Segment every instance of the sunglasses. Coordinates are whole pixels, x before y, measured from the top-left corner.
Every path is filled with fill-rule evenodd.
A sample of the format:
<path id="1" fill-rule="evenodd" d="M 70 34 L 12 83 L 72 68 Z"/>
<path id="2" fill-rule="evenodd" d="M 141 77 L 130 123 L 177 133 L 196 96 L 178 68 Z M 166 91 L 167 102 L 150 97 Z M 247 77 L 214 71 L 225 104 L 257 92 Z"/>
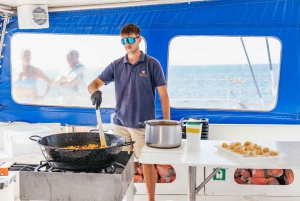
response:
<path id="1" fill-rule="evenodd" d="M 133 37 L 123 38 L 121 39 L 121 43 L 124 45 L 126 45 L 127 41 L 128 43 L 129 44 L 133 44 L 137 41 L 135 40 L 141 36 L 137 36 L 139 37 Z"/>

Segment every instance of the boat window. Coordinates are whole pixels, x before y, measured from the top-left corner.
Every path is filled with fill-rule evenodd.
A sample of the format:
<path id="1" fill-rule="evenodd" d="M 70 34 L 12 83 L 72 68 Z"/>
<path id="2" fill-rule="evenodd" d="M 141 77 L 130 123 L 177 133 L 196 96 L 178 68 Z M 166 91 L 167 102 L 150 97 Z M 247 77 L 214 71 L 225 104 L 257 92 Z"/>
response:
<path id="1" fill-rule="evenodd" d="M 238 37 L 216 36 L 180 36 L 172 39 L 169 46 L 169 56 L 167 78 L 170 101 L 171 107 L 180 108 L 230 109 L 237 110 L 257 110 L 268 111 L 273 109 L 277 102 L 277 97 L 279 77 L 279 72 L 281 56 L 281 43 L 277 38 L 271 37 Z"/>
<path id="2" fill-rule="evenodd" d="M 11 53 L 12 97 L 14 101 L 20 104 L 27 104 L 57 106 L 70 107 L 93 107 L 87 89 L 87 85 L 92 81 L 113 61 L 124 56 L 126 52 L 120 40 L 120 36 L 96 35 L 65 35 L 43 34 L 27 34 L 22 33 L 13 36 L 11 44 Z M 101 87 L 103 99 L 101 107 L 106 108 L 115 108 L 115 103 L 114 82 Z M 145 52 L 145 42 L 143 38 L 140 46 L 141 50 Z"/>

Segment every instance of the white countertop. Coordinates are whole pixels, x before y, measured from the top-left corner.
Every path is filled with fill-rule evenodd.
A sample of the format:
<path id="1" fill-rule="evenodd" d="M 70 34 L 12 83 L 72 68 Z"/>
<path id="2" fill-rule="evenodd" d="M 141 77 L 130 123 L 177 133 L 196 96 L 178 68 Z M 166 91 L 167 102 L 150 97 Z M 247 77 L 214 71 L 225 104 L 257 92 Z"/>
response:
<path id="1" fill-rule="evenodd" d="M 173 164 L 191 166 L 214 167 L 255 168 L 260 168 L 264 169 L 269 168 L 283 168 L 285 169 L 300 168 L 300 141 L 252 141 L 264 147 L 268 147 L 281 153 L 281 155 L 273 158 L 271 157 L 242 157 L 233 155 L 217 149 L 214 145 L 220 145 L 224 142 L 234 142 L 232 141 L 201 140 L 200 143 L 186 143 L 185 139 L 180 146 L 184 146 L 182 153 L 176 151 L 172 153 L 171 149 L 165 150 L 166 149 L 161 149 L 151 152 L 148 147 L 143 147 L 139 161 L 140 163 L 157 164 Z"/>

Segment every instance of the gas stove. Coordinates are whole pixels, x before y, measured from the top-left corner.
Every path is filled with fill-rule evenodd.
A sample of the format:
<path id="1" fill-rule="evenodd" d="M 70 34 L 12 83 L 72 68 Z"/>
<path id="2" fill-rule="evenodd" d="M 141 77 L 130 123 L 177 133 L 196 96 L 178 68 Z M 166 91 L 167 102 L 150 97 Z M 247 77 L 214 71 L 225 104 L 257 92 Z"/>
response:
<path id="1" fill-rule="evenodd" d="M 41 161 L 40 164 L 16 164 L 9 168 L 10 171 L 19 171 L 20 183 L 20 201 L 30 200 L 69 201 L 121 201 L 130 185 L 133 181 L 134 171 L 134 159 L 133 152 L 122 151 L 119 155 L 115 163 L 110 167 L 91 172 L 89 171 L 71 171 L 53 168 L 45 161 Z"/>

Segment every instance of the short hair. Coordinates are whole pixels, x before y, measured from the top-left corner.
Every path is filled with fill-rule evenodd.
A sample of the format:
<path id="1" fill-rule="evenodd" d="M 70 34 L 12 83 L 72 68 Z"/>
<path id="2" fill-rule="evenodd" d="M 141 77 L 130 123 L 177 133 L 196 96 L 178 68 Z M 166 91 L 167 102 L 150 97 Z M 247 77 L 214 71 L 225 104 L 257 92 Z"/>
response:
<path id="1" fill-rule="evenodd" d="M 79 52 L 76 50 L 71 50 L 68 52 L 68 56 L 70 54 L 75 54 L 79 59 Z"/>
<path id="2" fill-rule="evenodd" d="M 128 24 L 124 25 L 120 32 L 121 35 L 125 35 L 136 34 L 140 36 L 140 29 L 137 25 L 133 24 Z"/>
<path id="3" fill-rule="evenodd" d="M 24 47 L 21 49 L 21 53 L 20 56 L 24 56 L 22 55 L 26 52 L 29 52 L 31 55 L 31 51 L 28 47 Z"/>

